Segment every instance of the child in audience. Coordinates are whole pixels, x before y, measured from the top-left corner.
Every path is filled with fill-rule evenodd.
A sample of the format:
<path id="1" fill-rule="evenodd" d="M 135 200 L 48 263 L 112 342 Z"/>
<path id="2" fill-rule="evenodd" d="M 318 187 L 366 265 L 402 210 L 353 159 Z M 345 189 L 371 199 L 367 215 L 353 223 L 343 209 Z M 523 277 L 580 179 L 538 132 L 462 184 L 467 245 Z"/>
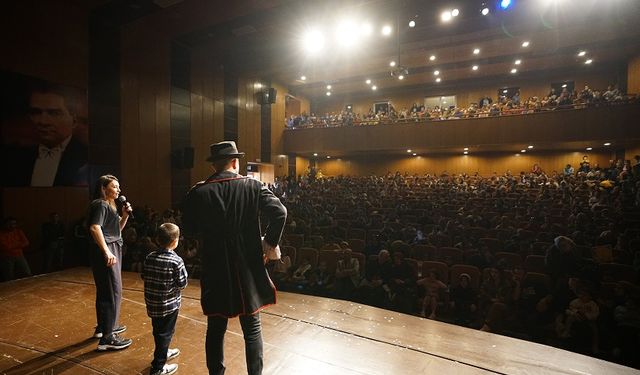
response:
<path id="1" fill-rule="evenodd" d="M 430 269 L 426 277 L 417 281 L 417 285 L 421 285 L 425 290 L 425 295 L 422 301 L 421 316 L 426 317 L 429 312 L 428 319 L 436 319 L 436 311 L 440 292 L 446 290 L 447 286 L 442 281 L 438 280 L 436 271 L 434 269 Z"/>

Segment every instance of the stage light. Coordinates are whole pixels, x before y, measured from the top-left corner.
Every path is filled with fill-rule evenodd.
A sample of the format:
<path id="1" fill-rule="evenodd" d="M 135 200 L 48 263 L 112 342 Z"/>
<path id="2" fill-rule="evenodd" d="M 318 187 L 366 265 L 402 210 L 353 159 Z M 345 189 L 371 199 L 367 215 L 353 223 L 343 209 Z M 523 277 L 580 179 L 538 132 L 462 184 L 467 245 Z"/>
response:
<path id="1" fill-rule="evenodd" d="M 356 42 L 356 37 L 359 35 L 357 26 L 351 21 L 346 20 L 340 22 L 337 26 L 335 33 L 335 36 L 337 43 L 343 47 L 349 47 L 353 46 Z"/>
<path id="2" fill-rule="evenodd" d="M 412 19 L 409 23 L 409 27 L 412 28 L 414 28 L 416 24 L 417 23 L 413 20 Z"/>
<path id="3" fill-rule="evenodd" d="M 451 15 L 454 17 L 457 17 L 458 16 L 460 12 L 459 13 L 459 9 L 455 8 L 451 11 Z"/>
<path id="4" fill-rule="evenodd" d="M 441 78 L 436 78 L 436 80 L 434 80 L 438 83 L 441 82 Z"/>
<path id="5" fill-rule="evenodd" d="M 472 68 L 472 70 L 477 71 L 479 67 L 477 66 L 479 65 L 473 65 Z"/>
<path id="6" fill-rule="evenodd" d="M 586 51 L 582 50 L 584 51 L 580 51 L 578 54 L 579 57 L 582 57 L 586 55 Z"/>
<path id="7" fill-rule="evenodd" d="M 480 49 L 479 48 L 476 48 L 473 50 L 473 54 L 476 55 L 480 53 Z"/>
<path id="8" fill-rule="evenodd" d="M 585 64 L 589 65 L 590 64 L 594 61 L 591 59 L 589 59 L 585 61 Z"/>
<path id="9" fill-rule="evenodd" d="M 329 91 L 327 91 L 326 94 L 327 96 L 331 96 L 331 92 Z"/>
<path id="10" fill-rule="evenodd" d="M 528 147 L 528 149 L 532 149 L 535 147 L 532 145 L 528 145 L 527 149 Z"/>
<path id="11" fill-rule="evenodd" d="M 368 85 L 371 84 L 371 80 L 369 79 L 368 79 L 364 82 Z"/>
<path id="12" fill-rule="evenodd" d="M 432 73 L 436 76 L 438 76 L 440 74 L 439 70 L 436 70 Z"/>
<path id="13" fill-rule="evenodd" d="M 516 65 L 520 65 L 521 64 L 521 60 L 520 59 L 516 59 L 518 60 L 515 60 L 514 64 Z"/>
<path id="14" fill-rule="evenodd" d="M 499 5 L 502 10 L 506 10 L 512 5 L 512 1 L 510 0 L 500 0 Z"/>
<path id="15" fill-rule="evenodd" d="M 411 149 L 407 149 L 407 153 L 412 153 L 412 150 Z"/>
<path id="16" fill-rule="evenodd" d="M 404 74 L 403 76 L 402 74 L 398 76 L 398 78 L 399 80 L 403 80 L 404 78 Z"/>
<path id="17" fill-rule="evenodd" d="M 329 159 L 332 157 L 328 155 L 327 156 L 326 158 Z"/>
<path id="18" fill-rule="evenodd" d="M 305 77 L 304 75 L 299 78 L 303 81 L 307 80 L 306 79 L 306 75 Z"/>
<path id="19" fill-rule="evenodd" d="M 392 27 L 388 25 L 385 25 L 382 29 L 382 34 L 385 36 L 389 36 L 392 32 Z"/>
<path id="20" fill-rule="evenodd" d="M 411 155 L 416 156 L 417 156 L 417 153 L 414 153 Z"/>
<path id="21" fill-rule="evenodd" d="M 373 28 L 371 24 L 369 23 L 362 23 L 360 27 L 360 33 L 364 36 L 369 36 L 372 34 L 373 30 Z"/>
<path id="22" fill-rule="evenodd" d="M 464 151 L 468 151 L 469 149 L 470 148 L 466 147 L 462 150 Z"/>
<path id="23" fill-rule="evenodd" d="M 377 90 L 377 86 L 374 85 L 370 88 L 374 91 Z"/>
<path id="24" fill-rule="evenodd" d="M 483 9 L 482 7 L 481 14 L 484 16 L 488 15 L 490 12 L 489 8 L 488 7 L 484 7 Z"/>
<path id="25" fill-rule="evenodd" d="M 316 54 L 320 52 L 324 48 L 325 40 L 324 36 L 320 31 L 316 30 L 308 30 L 303 36 L 302 40 L 303 46 L 307 53 L 312 54 Z"/>
<path id="26" fill-rule="evenodd" d="M 502 92 L 505 94 L 508 92 L 507 88 L 506 90 L 505 88 Z"/>
<path id="27" fill-rule="evenodd" d="M 587 146 L 586 151 L 590 151 L 594 148 L 591 147 L 588 147 Z"/>
<path id="28" fill-rule="evenodd" d="M 529 41 L 525 41 L 522 43 L 522 47 L 526 48 L 529 47 L 530 43 Z"/>
<path id="29" fill-rule="evenodd" d="M 436 60 L 436 56 L 435 55 L 431 55 L 429 58 L 430 61 L 434 61 Z"/>
<path id="30" fill-rule="evenodd" d="M 526 153 L 526 149 L 523 149 L 519 152 L 523 153 Z"/>
<path id="31" fill-rule="evenodd" d="M 254 86 L 255 89 L 262 89 L 262 87 L 263 87 L 261 83 L 257 82 L 259 83 L 255 83 Z"/>
<path id="32" fill-rule="evenodd" d="M 604 142 L 604 146 L 609 146 L 612 144 L 610 142 L 606 142 L 605 144 Z"/>
<path id="33" fill-rule="evenodd" d="M 564 84 L 560 87 L 565 88 L 567 87 L 567 84 Z"/>
<path id="34" fill-rule="evenodd" d="M 332 86 L 330 85 L 328 85 L 326 86 L 327 90 L 331 90 L 332 88 Z"/>
<path id="35" fill-rule="evenodd" d="M 510 70 L 511 74 L 516 74 L 517 73 L 517 69 L 514 68 Z"/>
<path id="36" fill-rule="evenodd" d="M 451 21 L 452 17 L 452 14 L 450 10 L 447 10 L 441 13 L 441 19 L 443 22 L 447 22 Z"/>
<path id="37" fill-rule="evenodd" d="M 396 66 L 396 62 L 395 61 L 391 61 L 389 64 L 390 67 L 394 67 Z"/>
<path id="38" fill-rule="evenodd" d="M 318 155 L 319 154 L 315 153 L 312 155 L 317 157 Z"/>
<path id="39" fill-rule="evenodd" d="M 464 151 L 463 153 L 464 155 L 468 155 L 470 153 L 468 151 Z"/>

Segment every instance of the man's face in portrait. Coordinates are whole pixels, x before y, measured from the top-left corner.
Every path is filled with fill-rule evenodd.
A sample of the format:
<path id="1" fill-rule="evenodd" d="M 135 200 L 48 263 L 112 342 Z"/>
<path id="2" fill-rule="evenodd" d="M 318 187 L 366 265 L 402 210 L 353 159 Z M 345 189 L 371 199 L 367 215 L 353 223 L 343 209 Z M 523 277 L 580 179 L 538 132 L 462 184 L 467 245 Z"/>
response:
<path id="1" fill-rule="evenodd" d="M 65 99 L 61 95 L 54 93 L 41 93 L 35 92 L 30 96 L 29 107 L 29 117 L 35 126 L 39 139 L 40 143 L 48 147 L 55 147 L 71 136 L 75 123 L 74 115 L 70 112 L 65 103 Z"/>

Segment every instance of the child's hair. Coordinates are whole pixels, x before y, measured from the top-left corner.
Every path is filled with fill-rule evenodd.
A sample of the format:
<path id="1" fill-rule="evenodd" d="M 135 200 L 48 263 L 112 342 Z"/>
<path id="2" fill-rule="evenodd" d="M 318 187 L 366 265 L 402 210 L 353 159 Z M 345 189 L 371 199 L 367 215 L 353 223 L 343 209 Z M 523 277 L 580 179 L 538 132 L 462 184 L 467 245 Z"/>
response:
<path id="1" fill-rule="evenodd" d="M 170 244 L 180 236 L 180 230 L 178 226 L 172 223 L 164 223 L 158 228 L 157 235 L 157 240 L 158 244 L 162 247 L 166 247 Z"/>

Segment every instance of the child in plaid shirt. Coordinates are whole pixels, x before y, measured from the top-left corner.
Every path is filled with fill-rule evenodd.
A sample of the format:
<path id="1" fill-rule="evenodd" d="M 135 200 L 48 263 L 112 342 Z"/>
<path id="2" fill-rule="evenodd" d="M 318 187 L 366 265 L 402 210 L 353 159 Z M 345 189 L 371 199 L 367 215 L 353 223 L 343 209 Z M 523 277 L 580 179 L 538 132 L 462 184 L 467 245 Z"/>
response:
<path id="1" fill-rule="evenodd" d="M 157 238 L 160 249 L 152 252 L 145 259 L 143 268 L 144 292 L 148 316 L 152 318 L 153 333 L 155 345 L 154 358 L 152 362 L 150 374 L 155 375 L 169 375 L 177 372 L 178 364 L 166 365 L 167 360 L 173 359 L 179 355 L 179 349 L 168 349 L 175 330 L 176 322 L 181 302 L 181 290 L 187 286 L 187 272 L 182 258 L 173 251 L 178 245 L 180 233 L 179 227 L 171 223 L 164 223 L 159 228 Z"/>

